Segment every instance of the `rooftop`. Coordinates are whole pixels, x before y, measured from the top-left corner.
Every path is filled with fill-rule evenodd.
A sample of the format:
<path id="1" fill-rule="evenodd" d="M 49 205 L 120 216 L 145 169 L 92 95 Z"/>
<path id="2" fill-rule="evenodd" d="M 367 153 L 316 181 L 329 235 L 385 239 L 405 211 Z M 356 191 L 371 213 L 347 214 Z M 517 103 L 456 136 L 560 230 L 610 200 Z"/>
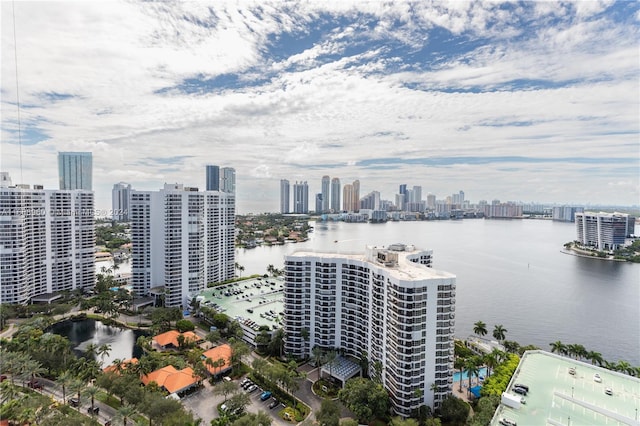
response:
<path id="1" fill-rule="evenodd" d="M 245 280 L 229 284 L 208 288 L 198 295 L 201 305 L 211 307 L 219 312 L 223 312 L 231 318 L 241 321 L 249 320 L 256 324 L 256 329 L 261 325 L 280 326 L 282 317 L 278 314 L 284 310 L 283 300 L 283 280 L 279 278 L 270 277 L 257 279 L 259 278 Z"/>
<path id="2" fill-rule="evenodd" d="M 297 257 L 310 256 L 329 259 L 352 259 L 370 263 L 388 271 L 390 275 L 400 280 L 415 281 L 437 278 L 455 278 L 455 275 L 447 272 L 434 269 L 411 261 L 409 257 L 417 255 L 421 253 L 429 253 L 432 251 L 417 249 L 411 245 L 393 244 L 387 247 L 366 246 L 366 252 L 357 254 L 332 252 L 328 253 L 306 251 L 294 252 L 286 257 Z M 387 254 L 386 256 L 378 254 L 380 253 Z M 402 246 L 402 250 L 398 249 Z"/>
<path id="3" fill-rule="evenodd" d="M 178 336 L 183 335 L 186 343 L 186 341 L 191 341 L 196 342 L 202 340 L 193 332 L 189 331 L 182 333 L 175 330 L 171 330 L 169 331 L 153 337 L 153 341 L 162 347 L 167 347 L 169 344 L 175 347 L 179 347 Z"/>
<path id="4" fill-rule="evenodd" d="M 231 366 L 231 360 L 232 350 L 231 346 L 227 344 L 224 344 L 205 351 L 202 355 L 203 358 L 211 358 L 213 362 L 219 361 L 221 359 L 225 362 L 221 365 L 217 366 L 213 366 L 205 364 L 206 367 L 211 374 L 217 374 L 230 368 Z"/>
<path id="5" fill-rule="evenodd" d="M 605 424 L 640 425 L 638 418 L 640 407 L 640 379 L 615 372 L 579 361 L 542 351 L 527 351 L 523 357 L 507 389 L 507 393 L 513 394 L 514 383 L 528 385 L 529 391 L 525 398 L 526 404 L 517 409 L 510 408 L 500 403 L 490 425 L 498 425 L 503 417 L 522 425 L 588 425 Z M 594 379 L 595 374 L 600 375 L 600 382 Z M 611 390 L 611 396 L 605 393 L 606 388 Z M 570 368 L 575 368 L 575 374 L 570 374 Z"/>
<path id="6" fill-rule="evenodd" d="M 141 380 L 145 386 L 152 382 L 154 382 L 165 389 L 170 393 L 174 393 L 183 391 L 197 384 L 199 378 L 195 375 L 193 370 L 189 367 L 179 370 L 170 365 L 167 366 L 152 372 L 147 375 L 142 376 Z"/>

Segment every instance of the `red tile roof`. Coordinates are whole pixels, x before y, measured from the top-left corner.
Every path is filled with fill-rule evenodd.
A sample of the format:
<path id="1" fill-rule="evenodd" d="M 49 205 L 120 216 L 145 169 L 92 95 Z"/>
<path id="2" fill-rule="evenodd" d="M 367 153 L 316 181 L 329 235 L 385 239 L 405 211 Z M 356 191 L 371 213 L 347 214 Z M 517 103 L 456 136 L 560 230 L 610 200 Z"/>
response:
<path id="1" fill-rule="evenodd" d="M 196 342 L 201 340 L 194 332 L 188 331 L 184 333 L 180 333 L 174 329 L 169 331 L 153 337 L 153 340 L 159 345 L 163 347 L 167 347 L 168 345 L 172 345 L 177 348 L 179 345 L 177 339 L 179 335 L 183 335 L 185 337 L 185 341 L 191 341 Z"/>
<path id="2" fill-rule="evenodd" d="M 142 376 L 141 380 L 144 385 L 154 382 L 171 393 L 179 392 L 188 388 L 196 384 L 200 378 L 196 376 L 194 378 L 194 371 L 189 367 L 182 370 L 178 370 L 170 365 L 143 376 Z"/>
<path id="3" fill-rule="evenodd" d="M 232 350 L 229 344 L 224 344 L 219 346 L 212 348 L 203 353 L 203 358 L 209 358 L 214 362 L 220 360 L 218 359 L 222 359 L 226 362 L 222 366 L 216 367 L 209 366 L 205 362 L 205 366 L 211 374 L 216 374 L 227 369 L 231 367 L 231 360 Z"/>

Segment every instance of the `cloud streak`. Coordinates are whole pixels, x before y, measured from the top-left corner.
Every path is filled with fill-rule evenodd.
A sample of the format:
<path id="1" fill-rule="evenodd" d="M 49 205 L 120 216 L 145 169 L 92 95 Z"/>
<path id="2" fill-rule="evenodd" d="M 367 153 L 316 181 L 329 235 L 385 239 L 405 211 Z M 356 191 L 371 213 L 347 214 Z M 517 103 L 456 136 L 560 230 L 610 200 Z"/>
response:
<path id="1" fill-rule="evenodd" d="M 94 151 L 94 179 L 99 207 L 108 209 L 112 184 L 125 179 L 139 189 L 158 189 L 165 181 L 203 187 L 205 163 L 236 167 L 240 211 L 278 210 L 278 179 L 308 180 L 312 193 L 319 192 L 321 175 L 336 176 L 347 182 L 360 178 L 362 194 L 376 189 L 391 200 L 400 183 L 423 186 L 423 191 L 445 196 L 462 188 L 472 200 L 495 198 L 547 202 L 639 204 L 639 54 L 637 50 L 639 5 L 634 2 L 423 2 L 242 2 L 139 2 L 15 3 L 16 40 L 13 36 L 12 3 L 2 3 L 2 169 L 20 177 L 14 51 L 17 46 L 24 181 L 57 186 L 56 151 L 83 150 Z"/>

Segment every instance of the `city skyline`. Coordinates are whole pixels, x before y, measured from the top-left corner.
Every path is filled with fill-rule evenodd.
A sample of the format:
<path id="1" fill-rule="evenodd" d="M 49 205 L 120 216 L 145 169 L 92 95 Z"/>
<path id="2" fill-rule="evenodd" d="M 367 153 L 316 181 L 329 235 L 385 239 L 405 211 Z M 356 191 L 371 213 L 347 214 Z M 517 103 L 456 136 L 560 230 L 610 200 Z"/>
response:
<path id="1" fill-rule="evenodd" d="M 637 2 L 409 3 L 227 3 L 71 3 L 3 2 L 2 6 L 2 170 L 10 173 L 14 182 L 57 188 L 54 152 L 93 152 L 95 208 L 106 211 L 111 207 L 111 188 L 118 182 L 129 182 L 135 190 L 154 190 L 165 183 L 192 182 L 205 189 L 201 170 L 208 164 L 232 165 L 236 169 L 238 213 L 278 211 L 280 179 L 310 182 L 309 194 L 319 194 L 322 175 L 339 176 L 343 184 L 359 180 L 362 184 L 360 195 L 379 190 L 383 198 L 391 199 L 399 183 L 422 186 L 425 193 L 451 194 L 463 188 L 475 200 L 503 200 L 581 205 L 637 205 L 640 198 L 639 83 L 638 25 L 640 6 Z M 18 143 L 17 85 L 19 89 L 21 147 Z"/>

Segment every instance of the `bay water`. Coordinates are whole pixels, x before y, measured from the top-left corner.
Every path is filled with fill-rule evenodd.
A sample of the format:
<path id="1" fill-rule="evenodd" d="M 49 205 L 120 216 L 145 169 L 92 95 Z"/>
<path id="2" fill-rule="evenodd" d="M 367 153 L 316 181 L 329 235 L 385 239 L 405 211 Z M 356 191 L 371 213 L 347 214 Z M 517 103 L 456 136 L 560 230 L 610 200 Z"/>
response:
<path id="1" fill-rule="evenodd" d="M 624 360 L 636 366 L 640 365 L 640 265 L 578 257 L 561 252 L 564 243 L 575 240 L 575 224 L 540 220 L 498 220 L 467 219 L 454 221 L 389 222 L 382 224 L 331 222 L 311 222 L 314 229 L 306 242 L 250 249 L 237 249 L 236 261 L 245 268 L 243 275 L 266 273 L 269 263 L 281 270 L 285 255 L 298 251 L 363 253 L 367 245 L 411 244 L 420 249 L 433 249 L 434 267 L 457 275 L 456 316 L 456 337 L 465 338 L 473 333 L 473 324 L 479 320 L 486 322 L 490 337 L 494 324 L 500 324 L 507 330 L 506 339 L 550 350 L 550 343 L 559 340 L 566 344 L 576 343 L 598 352 L 608 361 Z"/>

